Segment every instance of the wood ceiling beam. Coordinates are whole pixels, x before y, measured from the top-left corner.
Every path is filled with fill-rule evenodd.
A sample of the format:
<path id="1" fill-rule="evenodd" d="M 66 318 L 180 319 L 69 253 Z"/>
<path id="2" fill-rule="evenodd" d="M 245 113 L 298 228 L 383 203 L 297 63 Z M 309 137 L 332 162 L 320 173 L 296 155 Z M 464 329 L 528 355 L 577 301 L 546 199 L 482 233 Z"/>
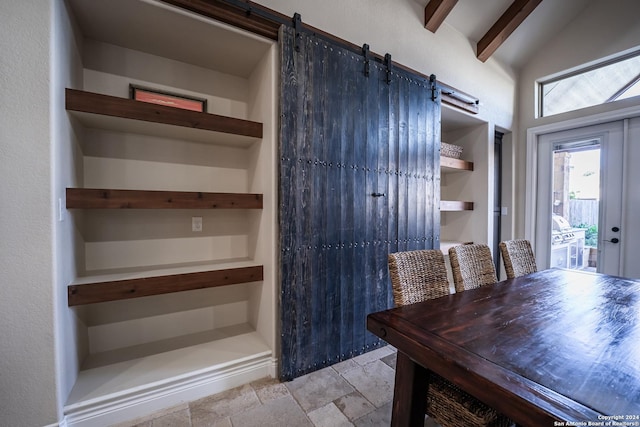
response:
<path id="1" fill-rule="evenodd" d="M 477 44 L 477 58 L 484 63 L 498 48 L 543 0 L 515 0 L 504 13 L 481 39 Z"/>
<path id="2" fill-rule="evenodd" d="M 430 0 L 428 4 L 425 6 L 424 15 L 425 28 L 434 33 L 436 32 L 458 1 L 459 0 Z"/>

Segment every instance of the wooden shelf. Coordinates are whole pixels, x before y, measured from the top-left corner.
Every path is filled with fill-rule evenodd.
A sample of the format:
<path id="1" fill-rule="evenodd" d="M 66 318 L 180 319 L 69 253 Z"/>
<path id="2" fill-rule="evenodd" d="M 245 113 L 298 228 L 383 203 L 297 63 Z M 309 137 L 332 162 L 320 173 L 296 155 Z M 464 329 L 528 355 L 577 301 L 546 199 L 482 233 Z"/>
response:
<path id="1" fill-rule="evenodd" d="M 96 189 L 66 188 L 66 209 L 263 209 L 263 194 L 229 193 L 215 193 L 191 192 L 132 190 Z"/>
<path id="2" fill-rule="evenodd" d="M 122 275 L 107 276 L 105 281 L 95 281 L 91 282 L 91 278 L 84 278 L 85 284 L 72 284 L 68 286 L 68 305 L 72 306 L 127 299 L 185 291 L 259 281 L 263 280 L 263 265 L 249 265 L 240 267 L 211 269 L 206 271 L 201 271 L 140 277 L 141 274 L 133 274 L 126 278 Z"/>
<path id="3" fill-rule="evenodd" d="M 235 145 L 246 146 L 263 137 L 263 127 L 262 123 L 241 119 L 165 106 L 128 99 L 67 88 L 65 93 L 67 110 L 74 113 L 85 126 L 102 129 L 160 136 L 166 138 L 184 139 L 202 142 L 211 142 L 227 145 Z"/>
<path id="4" fill-rule="evenodd" d="M 474 202 L 456 201 L 446 201 L 442 200 L 440 203 L 440 211 L 469 211 L 473 210 L 474 206 Z"/>
<path id="5" fill-rule="evenodd" d="M 447 170 L 474 171 L 474 166 L 473 162 L 471 162 L 459 159 L 452 158 L 444 156 L 440 156 L 440 163 L 441 169 Z"/>

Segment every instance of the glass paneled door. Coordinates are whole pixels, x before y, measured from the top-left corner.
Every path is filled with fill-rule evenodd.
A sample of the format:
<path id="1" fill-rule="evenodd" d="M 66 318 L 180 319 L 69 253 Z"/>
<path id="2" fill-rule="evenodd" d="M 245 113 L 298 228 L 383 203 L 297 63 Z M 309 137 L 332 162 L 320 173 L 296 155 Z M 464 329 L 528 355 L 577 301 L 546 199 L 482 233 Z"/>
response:
<path id="1" fill-rule="evenodd" d="M 596 271 L 608 274 L 619 275 L 623 273 L 621 261 L 622 235 L 622 218 L 624 174 L 624 121 L 610 123 L 541 135 L 538 145 L 538 171 L 536 219 L 536 256 L 541 267 L 556 267 Z"/>

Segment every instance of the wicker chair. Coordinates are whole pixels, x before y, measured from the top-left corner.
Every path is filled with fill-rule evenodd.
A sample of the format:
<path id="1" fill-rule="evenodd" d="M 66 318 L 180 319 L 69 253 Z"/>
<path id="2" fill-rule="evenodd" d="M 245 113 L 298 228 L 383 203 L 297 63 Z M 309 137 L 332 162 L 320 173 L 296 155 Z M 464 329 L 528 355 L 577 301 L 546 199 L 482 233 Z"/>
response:
<path id="1" fill-rule="evenodd" d="M 483 244 L 468 244 L 453 247 L 449 249 L 449 255 L 456 292 L 473 289 L 489 284 L 493 284 L 497 282 L 497 277 L 490 250 L 488 246 Z"/>
<path id="2" fill-rule="evenodd" d="M 443 253 L 438 250 L 419 250 L 394 253 L 387 256 L 395 306 L 401 306 L 444 296 L 450 293 Z M 457 427 L 461 426 L 478 427 L 505 427 L 514 425 L 511 421 L 503 415 L 486 405 L 435 373 L 431 372 L 427 394 L 426 414 L 433 419 L 443 427 Z"/>
<path id="3" fill-rule="evenodd" d="M 438 250 L 418 250 L 390 254 L 388 258 L 390 275 L 392 286 L 394 302 L 396 306 L 402 306 L 440 297 L 450 293 L 446 269 L 442 252 Z"/>
<path id="4" fill-rule="evenodd" d="M 530 243 L 528 240 L 520 239 L 515 240 L 503 241 L 499 245 L 506 273 L 509 279 L 532 273 L 537 271 L 537 268 L 534 254 Z"/>

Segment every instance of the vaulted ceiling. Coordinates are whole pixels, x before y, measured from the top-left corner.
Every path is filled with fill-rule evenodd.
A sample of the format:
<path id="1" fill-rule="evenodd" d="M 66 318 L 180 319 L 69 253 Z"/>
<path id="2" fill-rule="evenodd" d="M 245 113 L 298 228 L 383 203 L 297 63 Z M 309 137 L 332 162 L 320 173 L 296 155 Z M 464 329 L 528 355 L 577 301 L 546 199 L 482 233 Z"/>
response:
<path id="1" fill-rule="evenodd" d="M 436 31 L 440 20 L 454 28 L 467 37 L 476 48 L 480 60 L 485 60 L 489 57 L 493 57 L 516 68 L 523 66 L 531 56 L 549 42 L 594 0 L 414 0 L 425 8 L 426 21 L 425 26 L 427 30 Z"/>

